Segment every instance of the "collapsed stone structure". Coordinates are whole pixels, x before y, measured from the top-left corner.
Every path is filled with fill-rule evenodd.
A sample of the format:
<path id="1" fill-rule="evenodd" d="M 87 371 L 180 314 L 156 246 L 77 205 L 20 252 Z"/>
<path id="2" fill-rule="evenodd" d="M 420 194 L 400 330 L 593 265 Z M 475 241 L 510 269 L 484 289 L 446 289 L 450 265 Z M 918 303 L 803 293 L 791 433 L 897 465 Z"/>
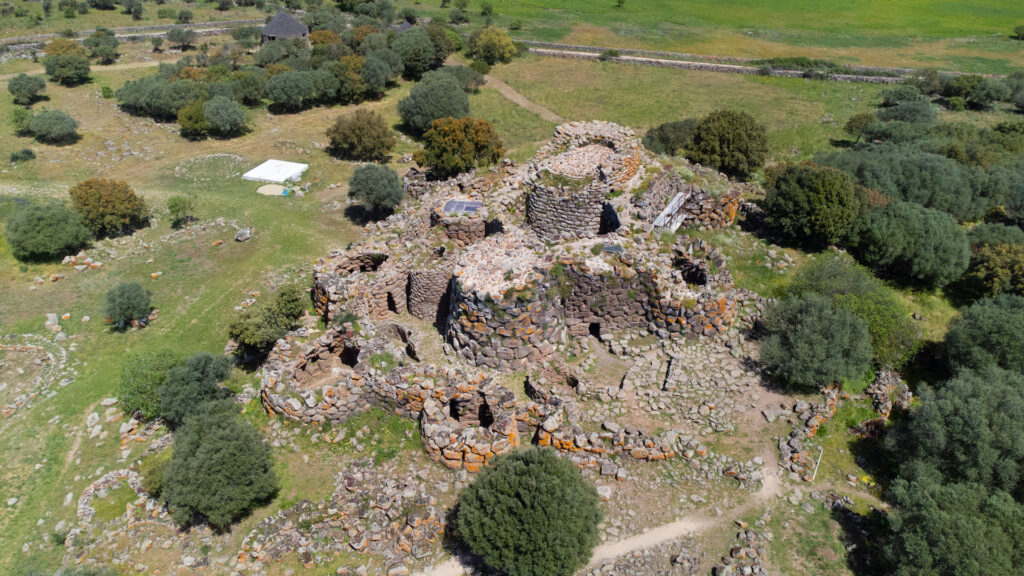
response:
<path id="1" fill-rule="evenodd" d="M 373 405 L 420 421 L 426 452 L 449 467 L 476 471 L 491 457 L 530 441 L 571 453 L 576 464 L 617 472 L 608 456 L 622 453 L 646 461 L 674 456 L 672 443 L 659 442 L 634 429 L 585 433 L 574 418 L 572 405 L 553 393 L 535 390 L 526 403 L 494 381 L 489 370 L 516 371 L 537 368 L 557 357 L 557 349 L 570 339 L 626 331 L 644 331 L 664 338 L 673 333 L 713 337 L 729 329 L 743 294 L 734 290 L 724 257 L 704 242 L 684 237 L 665 248 L 651 215 L 663 213 L 674 199 L 677 220 L 708 228 L 729 225 L 739 203 L 738 190 L 715 195 L 687 183 L 651 158 L 631 130 L 611 123 L 593 122 L 559 125 L 552 141 L 521 167 L 506 161 L 499 169 L 432 183 L 422 172 L 410 171 L 405 186 L 414 200 L 386 220 L 366 226 L 364 241 L 329 255 L 314 267 L 313 305 L 331 327 L 309 342 L 302 330 L 277 344 L 264 368 L 261 396 L 268 411 L 310 423 L 342 420 Z M 419 363 L 410 334 L 392 321 L 403 313 L 435 324 L 453 367 L 442 368 Z"/>

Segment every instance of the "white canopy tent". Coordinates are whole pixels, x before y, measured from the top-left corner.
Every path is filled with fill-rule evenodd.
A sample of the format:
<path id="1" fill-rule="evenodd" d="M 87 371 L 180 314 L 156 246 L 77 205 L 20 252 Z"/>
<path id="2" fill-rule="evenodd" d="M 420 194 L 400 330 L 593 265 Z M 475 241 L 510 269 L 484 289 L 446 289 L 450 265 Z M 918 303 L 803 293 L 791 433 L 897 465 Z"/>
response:
<path id="1" fill-rule="evenodd" d="M 280 184 L 291 181 L 298 181 L 302 175 L 308 168 L 307 164 L 296 163 L 273 159 L 270 159 L 242 175 L 242 179 L 276 183 Z"/>

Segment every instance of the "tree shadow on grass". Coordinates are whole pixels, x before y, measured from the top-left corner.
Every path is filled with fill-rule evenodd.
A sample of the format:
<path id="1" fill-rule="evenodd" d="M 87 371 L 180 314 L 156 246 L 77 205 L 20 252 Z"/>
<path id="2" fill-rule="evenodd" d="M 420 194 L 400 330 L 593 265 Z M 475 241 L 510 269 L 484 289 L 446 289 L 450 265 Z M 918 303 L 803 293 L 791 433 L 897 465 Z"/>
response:
<path id="1" fill-rule="evenodd" d="M 862 515 L 843 506 L 835 506 L 831 511 L 831 516 L 842 528 L 842 540 L 847 550 L 847 566 L 855 576 L 880 576 L 891 573 L 892 569 L 885 554 L 884 544 L 890 540 L 890 532 L 886 515 L 882 511 L 872 508 L 868 514 Z"/>
<path id="2" fill-rule="evenodd" d="M 458 537 L 455 518 L 458 512 L 458 503 L 448 510 L 444 521 L 445 529 L 442 544 L 445 551 L 454 558 L 456 558 L 464 569 L 466 576 L 499 576 L 500 572 L 494 570 L 487 566 L 482 558 L 472 553 Z"/>
<path id="3" fill-rule="evenodd" d="M 380 213 L 369 210 L 364 206 L 360 204 L 351 204 L 344 209 L 344 216 L 358 226 L 364 226 L 372 222 L 377 222 L 383 220 L 392 214 L 390 213 Z"/>

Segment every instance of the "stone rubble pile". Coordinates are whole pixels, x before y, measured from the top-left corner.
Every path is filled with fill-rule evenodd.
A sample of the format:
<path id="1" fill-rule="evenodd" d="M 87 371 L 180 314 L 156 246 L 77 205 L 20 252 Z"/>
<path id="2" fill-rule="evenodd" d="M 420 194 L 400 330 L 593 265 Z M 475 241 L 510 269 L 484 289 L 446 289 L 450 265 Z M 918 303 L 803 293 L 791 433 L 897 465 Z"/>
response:
<path id="1" fill-rule="evenodd" d="M 824 402 L 812 404 L 804 401 L 798 401 L 791 411 L 802 423 L 802 427 L 795 428 L 787 438 L 779 441 L 780 467 L 789 472 L 790 479 L 808 482 L 812 481 L 818 456 L 811 453 L 807 441 L 815 436 L 820 426 L 831 419 L 835 414 L 840 397 L 840 388 L 834 384 L 823 388 Z"/>

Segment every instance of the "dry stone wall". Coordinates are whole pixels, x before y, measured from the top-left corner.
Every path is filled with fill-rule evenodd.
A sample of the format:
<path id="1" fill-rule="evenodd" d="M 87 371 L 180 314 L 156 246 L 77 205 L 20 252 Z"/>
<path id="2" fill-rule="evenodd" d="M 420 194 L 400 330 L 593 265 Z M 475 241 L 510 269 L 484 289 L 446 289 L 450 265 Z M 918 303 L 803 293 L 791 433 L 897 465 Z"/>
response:
<path id="1" fill-rule="evenodd" d="M 477 365 L 506 370 L 517 370 L 546 359 L 554 353 L 556 343 L 562 341 L 564 332 L 557 299 L 549 297 L 547 284 L 536 282 L 497 298 L 467 287 L 457 277 L 452 286 L 452 305 L 446 333 L 447 340 L 457 354 Z"/>
<path id="2" fill-rule="evenodd" d="M 600 232 L 604 202 L 610 190 L 607 184 L 596 180 L 578 192 L 534 180 L 528 184 L 529 188 L 526 198 L 526 219 L 532 230 L 542 238 L 555 241 L 576 238 L 592 238 Z"/>

